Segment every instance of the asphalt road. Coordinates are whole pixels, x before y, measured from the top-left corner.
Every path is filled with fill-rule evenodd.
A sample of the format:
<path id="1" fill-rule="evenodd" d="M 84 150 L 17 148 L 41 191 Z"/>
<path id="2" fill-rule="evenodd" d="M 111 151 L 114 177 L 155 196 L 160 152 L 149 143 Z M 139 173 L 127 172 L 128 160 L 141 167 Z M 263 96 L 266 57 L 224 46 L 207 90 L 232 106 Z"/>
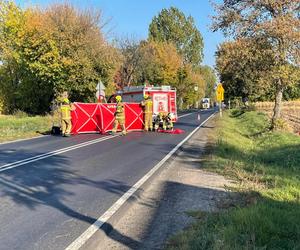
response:
<path id="1" fill-rule="evenodd" d="M 47 136 L 31 140 L 23 141 L 0 145 L 0 249 L 10 250 L 15 249 L 64 249 L 74 241 L 125 193 L 175 147 L 182 140 L 214 112 L 213 110 L 201 111 L 201 120 L 197 120 L 197 112 L 181 117 L 174 127 L 183 129 L 186 133 L 176 135 L 157 133 L 151 133 L 133 132 L 124 137 L 118 136 L 114 137 L 95 134 L 80 135 L 67 138 Z"/>

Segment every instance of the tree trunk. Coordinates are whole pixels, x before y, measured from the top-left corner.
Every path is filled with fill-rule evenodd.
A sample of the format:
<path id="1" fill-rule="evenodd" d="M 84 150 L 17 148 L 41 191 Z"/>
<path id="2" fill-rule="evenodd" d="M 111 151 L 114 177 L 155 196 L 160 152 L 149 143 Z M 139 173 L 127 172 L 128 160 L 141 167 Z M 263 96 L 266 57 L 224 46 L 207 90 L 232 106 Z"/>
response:
<path id="1" fill-rule="evenodd" d="M 275 103 L 273 111 L 273 115 L 271 123 L 271 128 L 273 131 L 274 127 L 275 129 L 276 121 L 280 118 L 281 114 L 282 99 L 284 87 L 283 87 L 281 83 L 276 89 Z"/>

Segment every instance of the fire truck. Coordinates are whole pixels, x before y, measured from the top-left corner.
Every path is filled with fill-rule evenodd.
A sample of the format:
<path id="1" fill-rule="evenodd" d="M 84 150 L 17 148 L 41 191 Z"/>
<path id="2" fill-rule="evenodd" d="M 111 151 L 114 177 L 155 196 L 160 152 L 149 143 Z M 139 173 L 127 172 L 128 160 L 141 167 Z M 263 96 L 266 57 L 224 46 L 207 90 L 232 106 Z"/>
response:
<path id="1" fill-rule="evenodd" d="M 131 86 L 129 87 L 125 87 L 121 93 L 123 102 L 130 103 L 139 103 L 144 99 L 144 95 L 149 95 L 153 102 L 153 117 L 156 117 L 160 113 L 171 113 L 172 121 L 175 122 L 177 121 L 177 117 L 176 94 L 176 89 L 169 86 L 160 86 L 156 87 L 150 86 Z"/>

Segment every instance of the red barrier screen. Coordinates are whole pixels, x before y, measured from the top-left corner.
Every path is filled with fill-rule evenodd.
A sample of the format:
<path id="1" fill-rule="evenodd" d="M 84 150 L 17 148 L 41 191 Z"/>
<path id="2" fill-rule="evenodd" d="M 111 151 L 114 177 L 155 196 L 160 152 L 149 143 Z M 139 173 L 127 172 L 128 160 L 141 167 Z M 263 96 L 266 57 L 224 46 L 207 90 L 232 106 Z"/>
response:
<path id="1" fill-rule="evenodd" d="M 114 113 L 116 109 L 116 104 L 89 103 L 74 103 L 76 109 L 72 113 L 72 134 L 85 133 L 105 133 L 108 131 L 112 130 L 114 119 Z M 137 131 L 143 129 L 143 111 L 141 107 L 138 103 L 125 103 L 125 124 L 126 130 L 131 131 Z"/>

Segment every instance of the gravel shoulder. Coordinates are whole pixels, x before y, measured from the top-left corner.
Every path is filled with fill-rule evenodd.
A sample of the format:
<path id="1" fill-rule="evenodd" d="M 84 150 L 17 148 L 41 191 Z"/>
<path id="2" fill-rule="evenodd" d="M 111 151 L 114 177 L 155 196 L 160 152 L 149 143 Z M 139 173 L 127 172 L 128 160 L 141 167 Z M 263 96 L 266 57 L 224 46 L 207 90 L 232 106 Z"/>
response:
<path id="1" fill-rule="evenodd" d="M 207 211 L 213 211 L 217 210 L 217 202 L 227 197 L 228 193 L 224 187 L 232 184 L 230 181 L 219 175 L 201 169 L 201 165 L 202 157 L 206 147 L 209 133 L 214 133 L 215 117 L 206 123 L 182 148 L 180 152 L 171 160 L 167 163 L 161 171 L 144 190 L 123 215 L 113 226 L 113 230 L 108 235 L 104 235 L 103 239 L 96 249 L 163 249 L 168 238 L 189 225 L 193 222 L 193 218 L 186 214 L 187 212 L 196 210 Z"/>

